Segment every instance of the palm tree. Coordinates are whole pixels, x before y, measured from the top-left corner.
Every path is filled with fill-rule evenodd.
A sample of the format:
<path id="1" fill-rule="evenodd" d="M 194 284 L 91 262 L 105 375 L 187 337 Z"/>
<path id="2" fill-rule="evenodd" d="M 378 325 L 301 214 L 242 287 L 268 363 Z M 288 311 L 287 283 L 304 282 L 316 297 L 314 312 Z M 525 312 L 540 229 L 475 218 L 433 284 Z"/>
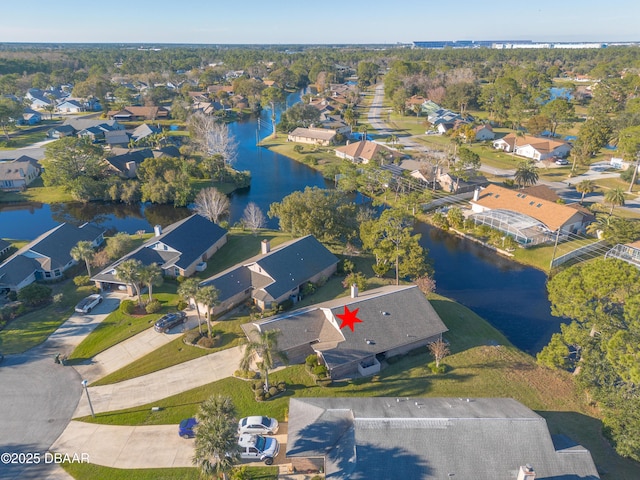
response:
<path id="1" fill-rule="evenodd" d="M 141 272 L 143 268 L 143 264 L 139 260 L 131 259 L 129 260 L 125 260 L 116 267 L 116 278 L 117 278 L 133 286 L 135 293 L 138 298 L 138 302 L 139 306 L 142 306 L 141 295 L 140 297 Z"/>
<path id="2" fill-rule="evenodd" d="M 177 290 L 178 295 L 190 304 L 191 299 L 196 299 L 199 288 L 199 283 L 198 279 L 194 278 L 189 278 L 180 284 Z M 202 334 L 201 314 L 198 301 L 195 301 L 195 306 L 197 314 L 198 320 L 199 333 Z"/>
<path id="3" fill-rule="evenodd" d="M 213 337 L 212 336 L 212 327 L 211 322 L 212 312 L 218 301 L 219 295 L 219 291 L 215 287 L 211 286 L 206 286 L 199 289 L 196 294 L 196 302 L 202 303 L 206 308 L 206 317 L 207 321 L 208 333 L 209 338 Z"/>
<path id="4" fill-rule="evenodd" d="M 617 187 L 606 192 L 604 199 L 605 203 L 611 204 L 611 209 L 608 215 L 611 215 L 613 211 L 615 206 L 625 206 L 625 198 L 623 188 Z"/>
<path id="5" fill-rule="evenodd" d="M 353 109 L 351 108 L 347 108 L 344 112 L 343 116 L 344 120 L 350 127 L 350 132 L 352 135 L 353 131 L 353 127 L 357 122 L 355 113 Z"/>
<path id="6" fill-rule="evenodd" d="M 237 441 L 237 420 L 235 416 L 235 408 L 230 398 L 218 395 L 211 397 L 201 404 L 199 411 L 196 415 L 198 423 L 195 429 L 195 449 L 193 459 L 193 464 L 199 467 L 203 477 L 217 476 L 222 475 L 225 479 L 227 474 L 240 459 Z"/>
<path id="7" fill-rule="evenodd" d="M 514 179 L 521 189 L 527 186 L 531 186 L 536 184 L 539 178 L 538 169 L 531 160 L 519 162 L 517 169 L 515 173 Z"/>
<path id="8" fill-rule="evenodd" d="M 274 367 L 274 355 L 285 363 L 289 361 L 285 352 L 278 351 L 277 344 L 277 338 L 280 334 L 280 330 L 267 330 L 265 331 L 254 331 L 251 336 L 254 340 L 246 342 L 244 351 L 239 368 L 243 370 L 248 370 L 253 362 L 260 358 L 261 362 L 257 364 L 264 374 L 265 380 L 265 391 L 269 391 L 268 371 Z"/>
<path id="9" fill-rule="evenodd" d="M 155 262 L 149 265 L 142 268 L 140 272 L 139 278 L 141 283 L 146 285 L 148 289 L 149 302 L 153 301 L 152 294 L 152 290 L 153 286 L 160 286 L 163 281 L 163 274 L 162 270 Z"/>
<path id="10" fill-rule="evenodd" d="M 368 129 L 367 125 L 361 125 L 359 128 L 359 132 L 361 136 L 360 140 L 363 141 L 367 141 L 367 133 Z"/>
<path id="11" fill-rule="evenodd" d="M 586 194 L 594 192 L 595 188 L 595 183 L 591 180 L 584 180 L 580 182 L 575 186 L 577 193 L 581 193 L 581 197 L 580 204 L 582 204 L 584 199 L 585 195 Z"/>
<path id="12" fill-rule="evenodd" d="M 93 259 L 95 255 L 95 251 L 94 250 L 91 242 L 87 241 L 80 241 L 71 249 L 70 254 L 73 259 L 78 261 L 84 260 L 86 265 L 88 276 L 91 277 L 90 263 Z"/>

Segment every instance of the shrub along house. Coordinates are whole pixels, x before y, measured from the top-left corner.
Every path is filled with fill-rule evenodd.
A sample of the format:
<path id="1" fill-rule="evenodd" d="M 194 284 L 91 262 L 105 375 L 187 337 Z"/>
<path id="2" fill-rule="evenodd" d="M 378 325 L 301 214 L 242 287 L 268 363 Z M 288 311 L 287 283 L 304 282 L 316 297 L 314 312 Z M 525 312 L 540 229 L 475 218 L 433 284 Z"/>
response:
<path id="1" fill-rule="evenodd" d="M 104 229 L 88 223 L 78 227 L 68 223 L 63 223 L 41 235 L 33 241 L 13 254 L 6 260 L 0 264 L 0 290 L 11 290 L 16 291 L 36 281 L 50 281 L 62 278 L 64 272 L 77 263 L 70 255 L 71 250 L 79 241 L 90 241 L 95 248 L 104 241 Z"/>
<path id="2" fill-rule="evenodd" d="M 309 235 L 288 242 L 271 251 L 270 242 L 263 239 L 261 254 L 251 258 L 202 282 L 201 286 L 213 285 L 220 293 L 219 298 L 220 304 L 213 310 L 216 314 L 230 309 L 250 298 L 261 310 L 269 309 L 288 299 L 294 303 L 299 299 L 306 284 L 325 280 L 336 272 L 338 259 L 313 236 Z"/>
<path id="3" fill-rule="evenodd" d="M 115 287 L 122 290 L 127 290 L 130 295 L 134 294 L 132 286 L 117 278 L 116 272 L 118 265 L 124 261 L 133 259 L 138 260 L 144 265 L 155 263 L 160 266 L 165 276 L 174 277 L 189 277 L 197 271 L 203 271 L 206 267 L 206 261 L 227 242 L 227 231 L 218 225 L 199 215 L 195 214 L 169 226 L 163 231 L 161 225 L 154 226 L 154 236 L 138 248 L 118 260 L 92 277 L 97 287 L 103 290 L 109 290 Z"/>
<path id="4" fill-rule="evenodd" d="M 352 287 L 351 297 L 340 298 L 263 320 L 241 325 L 250 341 L 257 332 L 279 329 L 278 348 L 287 353 L 291 362 L 303 362 L 308 355 L 315 353 L 322 359 L 333 379 L 349 377 L 358 374 L 363 376 L 372 375 L 380 371 L 380 361 L 426 345 L 436 340 L 448 330 L 424 294 L 415 285 L 405 286 L 386 286 L 358 294 L 357 287 Z M 360 322 L 354 324 L 353 332 L 348 326 L 341 327 L 343 316 L 355 311 Z"/>

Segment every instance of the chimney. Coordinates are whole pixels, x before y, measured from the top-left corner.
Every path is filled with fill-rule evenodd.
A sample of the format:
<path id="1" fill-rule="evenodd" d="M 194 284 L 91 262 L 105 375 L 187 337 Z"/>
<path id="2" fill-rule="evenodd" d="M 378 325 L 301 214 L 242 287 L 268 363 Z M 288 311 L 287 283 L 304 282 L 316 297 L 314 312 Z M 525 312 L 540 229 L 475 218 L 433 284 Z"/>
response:
<path id="1" fill-rule="evenodd" d="M 535 480 L 535 475 L 536 477 L 533 467 L 529 464 L 524 465 L 526 466 L 520 466 L 518 473 L 517 480 Z"/>
<path id="2" fill-rule="evenodd" d="M 474 191 L 473 196 L 473 201 L 478 201 L 479 198 L 480 188 L 476 188 Z"/>
<path id="3" fill-rule="evenodd" d="M 266 239 L 263 239 L 261 243 L 261 253 L 264 255 L 270 252 L 270 241 Z"/>
<path id="4" fill-rule="evenodd" d="M 357 298 L 359 293 L 358 288 L 356 284 L 352 284 L 350 290 L 351 294 L 351 298 Z"/>
<path id="5" fill-rule="evenodd" d="M 160 236 L 162 233 L 162 229 L 161 225 L 157 224 L 154 227 L 154 232 L 156 237 Z"/>

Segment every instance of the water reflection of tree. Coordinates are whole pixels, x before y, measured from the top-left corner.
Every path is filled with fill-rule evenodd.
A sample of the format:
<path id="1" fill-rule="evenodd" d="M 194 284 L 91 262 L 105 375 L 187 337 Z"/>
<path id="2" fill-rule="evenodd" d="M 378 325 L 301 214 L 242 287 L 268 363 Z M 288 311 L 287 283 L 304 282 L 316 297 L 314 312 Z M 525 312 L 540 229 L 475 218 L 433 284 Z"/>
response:
<path id="1" fill-rule="evenodd" d="M 54 220 L 61 223 L 66 222 L 76 225 L 80 225 L 87 222 L 91 222 L 100 225 L 108 221 L 110 216 L 117 218 L 125 218 L 130 217 L 139 218 L 143 218 L 140 209 L 140 205 L 133 205 L 119 204 L 100 202 L 90 202 L 86 203 L 78 202 L 70 202 L 68 203 L 51 204 L 51 215 Z"/>
<path id="2" fill-rule="evenodd" d="M 187 208 L 174 207 L 169 205 L 151 204 L 145 204 L 143 213 L 144 217 L 150 225 L 157 225 L 166 226 L 176 222 L 185 218 L 193 213 Z"/>

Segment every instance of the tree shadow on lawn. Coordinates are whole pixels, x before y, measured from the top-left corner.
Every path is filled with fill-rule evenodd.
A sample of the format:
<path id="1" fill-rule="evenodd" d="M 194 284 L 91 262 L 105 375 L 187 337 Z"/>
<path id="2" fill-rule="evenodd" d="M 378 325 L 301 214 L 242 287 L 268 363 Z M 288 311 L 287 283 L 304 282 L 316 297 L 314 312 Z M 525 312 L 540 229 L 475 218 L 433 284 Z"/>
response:
<path id="1" fill-rule="evenodd" d="M 636 478 L 637 473 L 632 477 L 626 476 L 618 470 L 620 462 L 628 462 L 629 470 L 638 464 L 630 460 L 624 459 L 617 454 L 611 445 L 603 436 L 603 424 L 601 420 L 581 413 L 570 411 L 535 411 L 547 420 L 556 450 L 567 450 L 580 445 L 590 451 L 597 468 L 600 474 L 613 473 L 612 470 L 616 470 L 615 478 L 618 480 Z"/>

